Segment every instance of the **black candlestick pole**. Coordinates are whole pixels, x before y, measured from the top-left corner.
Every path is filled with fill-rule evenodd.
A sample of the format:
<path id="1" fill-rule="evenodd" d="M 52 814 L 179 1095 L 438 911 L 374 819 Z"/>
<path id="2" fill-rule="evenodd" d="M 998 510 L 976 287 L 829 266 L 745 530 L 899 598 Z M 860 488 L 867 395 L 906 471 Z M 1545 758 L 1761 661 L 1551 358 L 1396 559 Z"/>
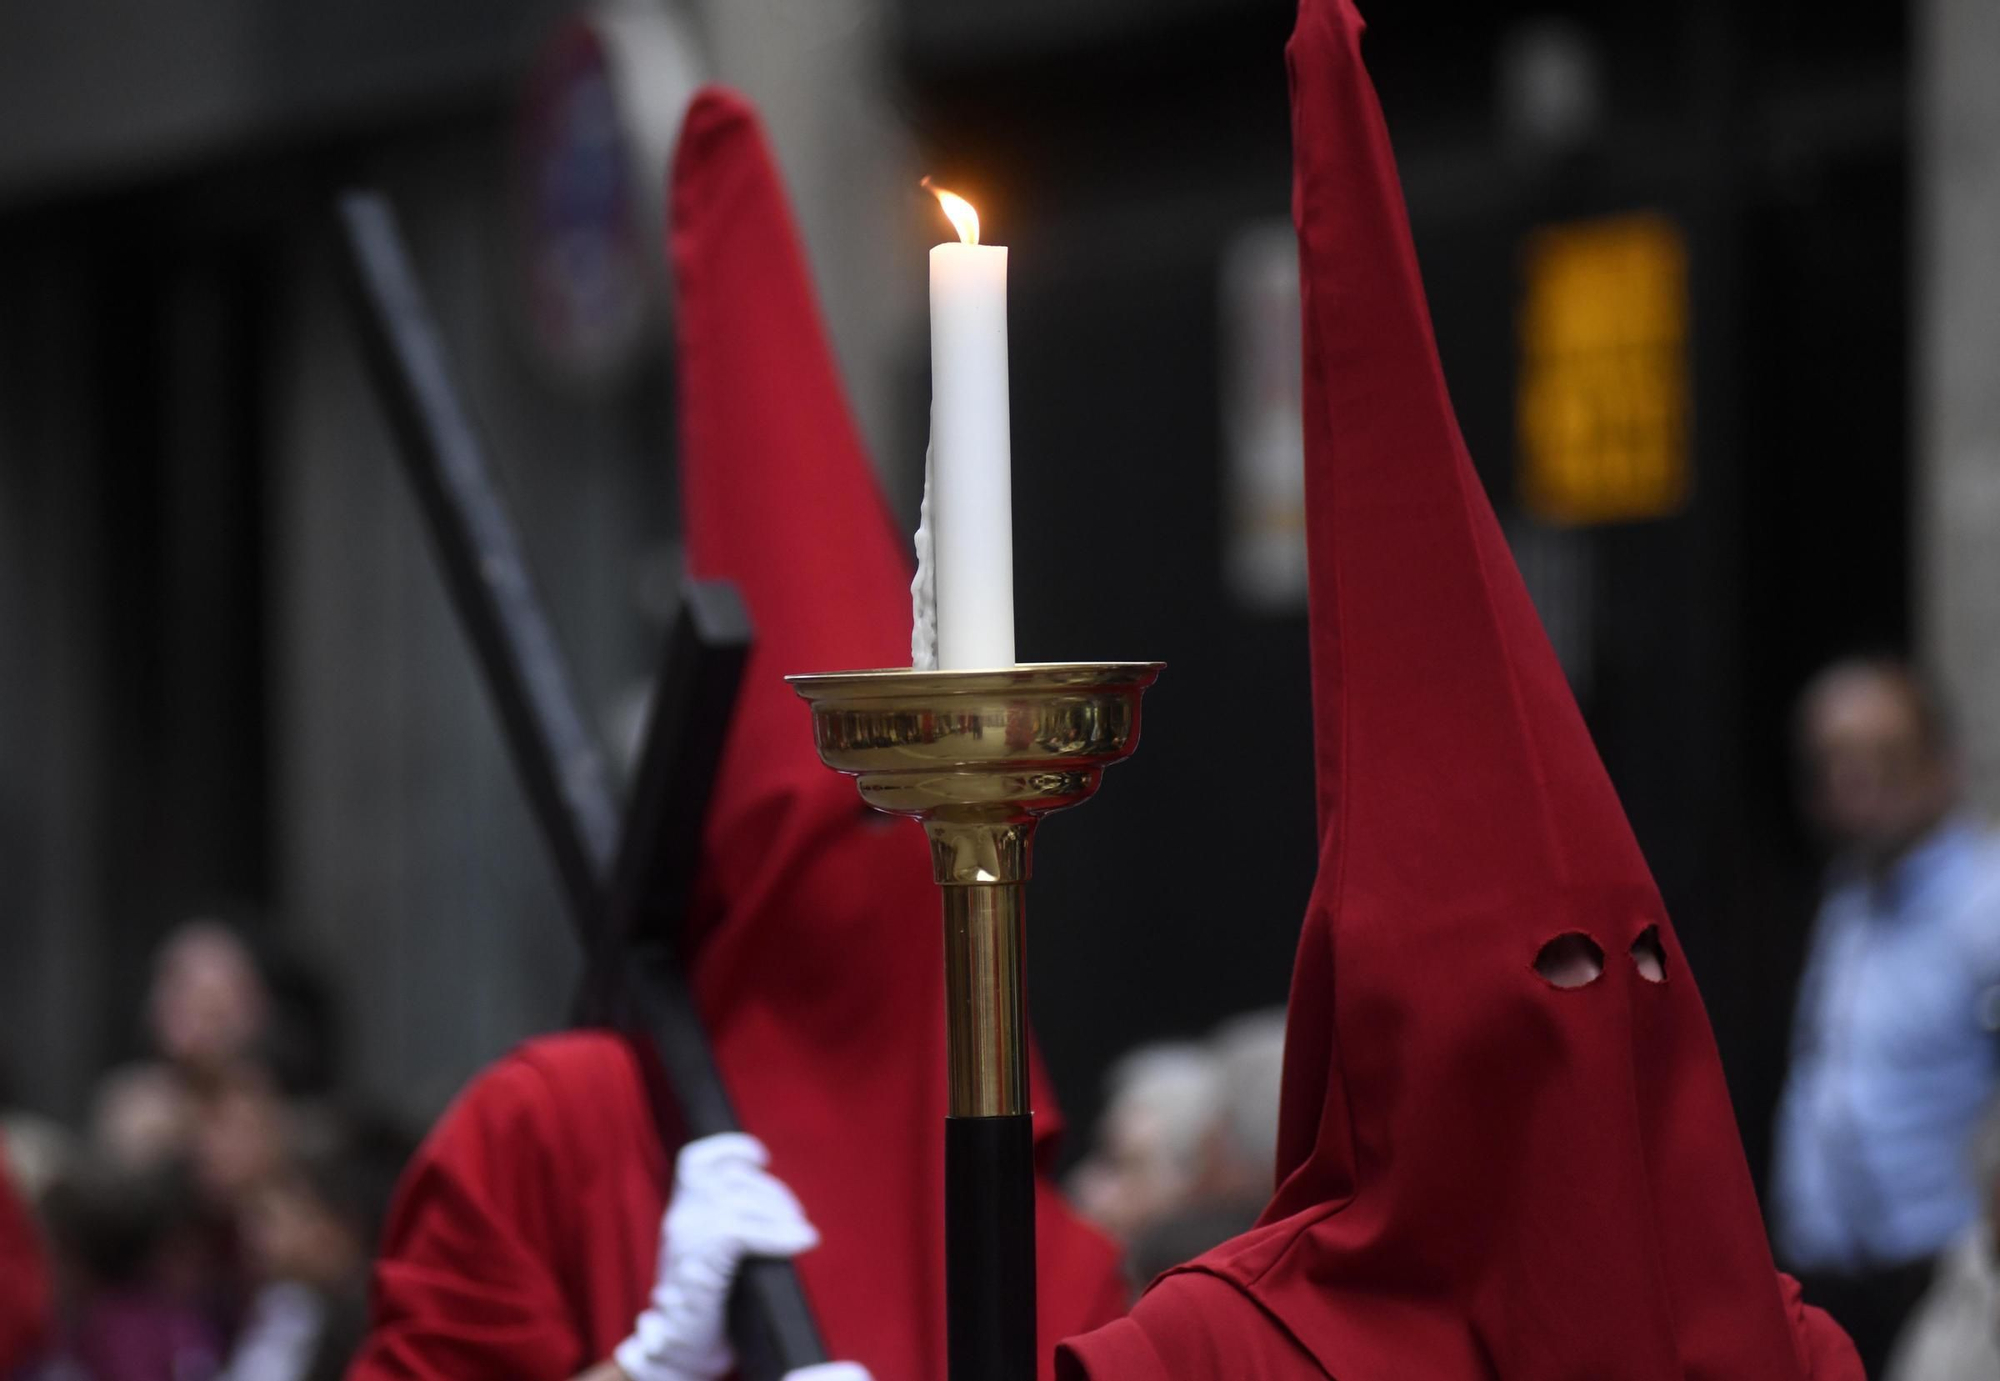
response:
<path id="1" fill-rule="evenodd" d="M 1031 1381 L 1034 1376 L 1037 1332 L 1032 1111 L 1028 1104 L 1024 979 L 1025 897 L 1023 884 L 945 884 L 949 1114 L 946 1125 L 947 1327 L 950 1381 Z"/>

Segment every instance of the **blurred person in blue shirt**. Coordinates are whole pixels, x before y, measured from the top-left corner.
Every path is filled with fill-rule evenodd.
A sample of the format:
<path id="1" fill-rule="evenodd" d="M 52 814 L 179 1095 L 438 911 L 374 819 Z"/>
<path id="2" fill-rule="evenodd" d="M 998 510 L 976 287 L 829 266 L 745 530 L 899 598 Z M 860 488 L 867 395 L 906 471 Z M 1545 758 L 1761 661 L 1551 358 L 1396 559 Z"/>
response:
<path id="1" fill-rule="evenodd" d="M 1817 1302 L 1847 1327 L 1872 1375 L 1877 1373 L 1899 1326 L 1928 1283 L 1935 1259 L 1980 1212 L 1980 1194 L 1966 1170 L 1963 1149 L 2000 1082 L 2000 845 L 1959 806 L 1959 785 L 1943 715 L 1909 666 L 1886 658 L 1837 662 L 1814 678 L 1801 698 L 1799 726 L 1808 811 L 1834 853 L 1796 1004 L 1791 1065 L 1779 1110 L 1771 1206 L 1777 1255 Z"/>

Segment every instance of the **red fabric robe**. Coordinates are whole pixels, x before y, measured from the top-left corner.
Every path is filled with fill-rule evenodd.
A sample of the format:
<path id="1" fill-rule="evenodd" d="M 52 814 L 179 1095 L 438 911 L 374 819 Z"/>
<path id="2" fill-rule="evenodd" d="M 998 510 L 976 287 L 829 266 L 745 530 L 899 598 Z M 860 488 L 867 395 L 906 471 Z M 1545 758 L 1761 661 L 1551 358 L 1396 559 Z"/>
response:
<path id="1" fill-rule="evenodd" d="M 40 1231 L 30 1211 L 19 1199 L 5 1171 L 5 1147 L 0 1144 L 0 1377 L 36 1358 L 48 1339 L 51 1305 L 51 1289 Z"/>
<path id="2" fill-rule="evenodd" d="M 1289 55 L 1304 336 L 1304 418 L 1320 862 L 1296 961 L 1289 1010 L 1275 1196 L 1255 1228 L 1161 1279 L 1127 1319 L 1067 1345 L 1060 1372 L 1079 1379 L 1336 1377 L 1340 1381 L 1861 1381 L 1852 1344 L 1774 1270 L 1706 1015 L 1660 899 L 1459 436 L 1436 354 L 1388 136 L 1360 55 L 1361 20 L 1349 0 L 1302 0 Z M 1536 970 L 1542 945 L 1562 934 L 1583 937 L 1603 958 L 1594 980 L 1558 990 Z M 1664 957 L 1664 981 L 1646 978 L 1633 953 L 1650 945 Z"/>
<path id="3" fill-rule="evenodd" d="M 757 633 L 709 812 L 689 934 L 692 984 L 742 1125 L 762 1139 L 824 1239 L 798 1266 L 832 1356 L 865 1363 L 878 1381 L 933 1381 L 944 1374 L 942 1137 L 946 1095 L 941 907 L 920 828 L 866 812 L 849 782 L 818 763 L 806 710 L 782 675 L 907 662 L 910 568 L 848 414 L 774 166 L 752 111 L 734 94 L 710 89 L 692 103 L 681 134 L 670 192 L 683 438 L 681 470 L 690 565 L 697 575 L 732 579 L 744 597 Z M 433 1134 L 404 1184 L 377 1268 L 374 1332 L 353 1377 L 562 1378 L 602 1360 L 628 1332 L 651 1287 L 670 1158 L 651 1122 L 633 1054 L 607 1034 L 578 1034 L 531 1042 L 474 1083 Z M 1045 1372 L 1057 1338 L 1118 1316 L 1126 1301 L 1113 1248 L 1069 1213 L 1044 1181 L 1038 1215 Z M 1036 1072 L 1037 1143 L 1047 1155 L 1061 1123 Z"/>

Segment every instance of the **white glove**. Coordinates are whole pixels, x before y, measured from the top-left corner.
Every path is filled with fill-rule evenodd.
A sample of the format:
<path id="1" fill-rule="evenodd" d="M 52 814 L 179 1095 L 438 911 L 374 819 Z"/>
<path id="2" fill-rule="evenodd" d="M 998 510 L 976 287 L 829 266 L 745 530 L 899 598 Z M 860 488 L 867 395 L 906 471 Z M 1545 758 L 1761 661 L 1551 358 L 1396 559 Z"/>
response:
<path id="1" fill-rule="evenodd" d="M 736 1359 L 726 1331 L 727 1295 L 746 1256 L 787 1257 L 817 1245 L 819 1238 L 790 1189 L 764 1169 L 768 1151 L 755 1137 L 731 1132 L 704 1138 L 683 1146 L 677 1160 L 674 1189 L 662 1222 L 658 1274 L 648 1308 L 638 1316 L 633 1334 L 614 1351 L 614 1361 L 631 1381 L 717 1381 L 733 1369 Z M 792 1373 L 809 1381 L 856 1381 L 850 1376 L 818 1366 Z"/>
<path id="2" fill-rule="evenodd" d="M 781 1381 L 872 1381 L 872 1375 L 861 1364 L 850 1362 L 835 1362 L 820 1364 L 794 1370 L 785 1374 Z"/>

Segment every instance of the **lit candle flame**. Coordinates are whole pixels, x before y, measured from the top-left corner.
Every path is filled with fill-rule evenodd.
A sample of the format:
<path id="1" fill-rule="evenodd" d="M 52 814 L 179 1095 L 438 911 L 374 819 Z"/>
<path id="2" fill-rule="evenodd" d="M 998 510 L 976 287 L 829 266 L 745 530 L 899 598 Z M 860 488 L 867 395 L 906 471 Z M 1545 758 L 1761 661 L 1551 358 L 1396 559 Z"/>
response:
<path id="1" fill-rule="evenodd" d="M 921 181 L 921 185 L 932 193 L 939 201 L 945 213 L 956 229 L 962 243 L 976 246 L 979 242 L 979 219 L 975 208 L 963 198 L 954 193 L 934 185 L 927 175 Z"/>

